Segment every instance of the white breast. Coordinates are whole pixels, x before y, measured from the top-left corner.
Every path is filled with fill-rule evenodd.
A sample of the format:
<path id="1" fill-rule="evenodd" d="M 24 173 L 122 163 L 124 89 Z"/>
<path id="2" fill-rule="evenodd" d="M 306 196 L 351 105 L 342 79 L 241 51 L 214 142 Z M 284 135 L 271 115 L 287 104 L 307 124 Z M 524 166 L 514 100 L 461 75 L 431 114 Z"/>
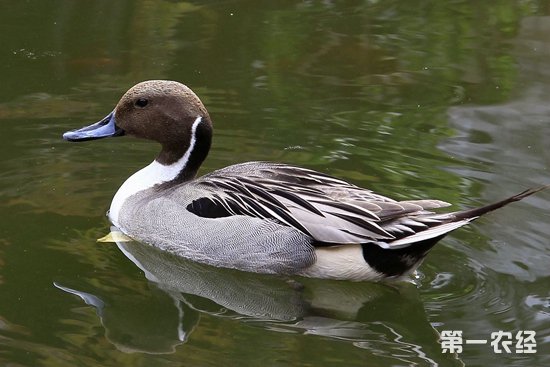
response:
<path id="1" fill-rule="evenodd" d="M 118 219 L 120 210 L 124 202 L 131 196 L 141 191 L 152 187 L 163 182 L 165 182 L 175 178 L 180 170 L 170 169 L 175 165 L 165 166 L 155 160 L 152 163 L 130 176 L 117 191 L 112 201 L 109 212 L 109 217 L 113 224 L 118 227 Z"/>

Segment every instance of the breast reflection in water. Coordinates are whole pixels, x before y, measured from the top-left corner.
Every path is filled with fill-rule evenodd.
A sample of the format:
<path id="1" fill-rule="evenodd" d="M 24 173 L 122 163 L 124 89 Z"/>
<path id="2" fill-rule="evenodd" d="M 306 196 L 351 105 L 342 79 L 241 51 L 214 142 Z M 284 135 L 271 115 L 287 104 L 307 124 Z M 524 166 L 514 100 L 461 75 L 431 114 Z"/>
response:
<path id="1" fill-rule="evenodd" d="M 429 323 L 415 286 L 411 284 L 389 285 L 322 280 L 307 278 L 286 278 L 267 275 L 261 275 L 214 267 L 192 262 L 147 245 L 135 242 L 117 242 L 122 253 L 143 271 L 151 286 L 151 292 L 145 297 L 136 294 L 136 298 L 128 297 L 128 293 L 113 291 L 103 295 L 92 294 L 57 284 L 58 288 L 78 296 L 96 309 L 108 339 L 120 350 L 126 352 L 161 353 L 173 353 L 178 345 L 185 343 L 199 323 L 200 315 L 232 319 L 274 332 L 297 333 L 327 337 L 349 342 L 358 347 L 367 349 L 376 355 L 410 363 L 433 362 L 429 355 L 441 356 L 437 333 Z M 414 330 L 407 328 L 414 324 Z"/>
<path id="2" fill-rule="evenodd" d="M 56 287 L 64 291 L 78 296 L 88 305 L 93 306 L 105 330 L 106 339 L 122 352 L 131 353 L 137 352 L 155 354 L 173 353 L 177 345 L 184 343 L 187 339 L 189 334 L 198 323 L 198 315 L 185 304 L 179 302 L 175 302 L 161 292 L 153 291 L 147 299 L 141 294 L 129 298 L 126 293 L 123 297 L 120 293 L 96 295 L 79 290 L 70 288 L 57 283 Z"/>

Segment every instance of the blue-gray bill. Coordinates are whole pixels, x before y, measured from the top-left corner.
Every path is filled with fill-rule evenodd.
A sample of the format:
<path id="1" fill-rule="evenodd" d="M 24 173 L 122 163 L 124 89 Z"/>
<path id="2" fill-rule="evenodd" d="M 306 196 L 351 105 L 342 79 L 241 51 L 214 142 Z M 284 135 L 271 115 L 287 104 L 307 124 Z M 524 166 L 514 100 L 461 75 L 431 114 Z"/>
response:
<path id="1" fill-rule="evenodd" d="M 108 137 L 123 136 L 125 131 L 118 127 L 116 123 L 114 111 L 113 111 L 100 121 L 88 126 L 79 129 L 68 131 L 63 134 L 63 139 L 70 141 L 85 141 L 99 139 Z"/>

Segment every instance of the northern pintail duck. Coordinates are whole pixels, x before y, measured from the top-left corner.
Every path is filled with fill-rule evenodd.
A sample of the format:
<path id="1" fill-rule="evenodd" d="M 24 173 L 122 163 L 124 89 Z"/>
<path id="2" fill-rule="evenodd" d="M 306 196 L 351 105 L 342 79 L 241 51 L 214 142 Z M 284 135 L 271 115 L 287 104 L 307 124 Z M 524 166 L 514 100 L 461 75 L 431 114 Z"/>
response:
<path id="1" fill-rule="evenodd" d="M 314 170 L 279 163 L 251 162 L 233 165 L 196 178 L 197 171 L 209 152 L 212 136 L 212 122 L 206 109 L 192 89 L 178 82 L 157 80 L 139 83 L 125 93 L 113 111 L 102 120 L 92 125 L 64 133 L 63 138 L 69 141 L 81 141 L 127 135 L 153 140 L 161 144 L 161 151 L 154 161 L 128 178 L 114 195 L 108 215 L 112 223 L 128 236 L 183 257 L 212 265 L 260 273 L 295 274 L 310 277 L 375 281 L 400 278 L 414 272 L 432 247 L 449 232 L 465 225 L 484 214 L 539 191 L 545 187 L 530 189 L 504 200 L 478 208 L 447 213 L 437 213 L 431 210 L 451 205 L 439 200 L 417 200 L 397 201 Z"/>

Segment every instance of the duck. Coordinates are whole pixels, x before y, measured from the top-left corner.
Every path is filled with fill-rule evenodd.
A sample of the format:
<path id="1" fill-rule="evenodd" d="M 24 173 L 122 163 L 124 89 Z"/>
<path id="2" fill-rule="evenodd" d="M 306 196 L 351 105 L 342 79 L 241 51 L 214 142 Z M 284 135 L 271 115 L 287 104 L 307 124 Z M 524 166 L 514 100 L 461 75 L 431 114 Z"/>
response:
<path id="1" fill-rule="evenodd" d="M 113 111 L 100 121 L 85 127 L 65 132 L 62 137 L 71 143 L 113 137 L 131 136 L 155 141 L 160 144 L 160 151 L 153 162 L 130 176 L 114 195 L 107 216 L 114 226 L 132 239 L 196 262 L 248 272 L 358 281 L 381 281 L 407 279 L 417 269 L 433 246 L 450 232 L 467 224 L 485 214 L 545 189 L 548 185 L 528 189 L 498 202 L 472 209 L 441 213 L 438 209 L 449 206 L 447 202 L 433 199 L 395 200 L 321 172 L 284 163 L 257 161 L 236 164 L 199 176 L 197 172 L 210 151 L 213 132 L 213 124 L 206 107 L 190 88 L 180 82 L 164 80 L 151 80 L 137 83 L 123 95 Z"/>

